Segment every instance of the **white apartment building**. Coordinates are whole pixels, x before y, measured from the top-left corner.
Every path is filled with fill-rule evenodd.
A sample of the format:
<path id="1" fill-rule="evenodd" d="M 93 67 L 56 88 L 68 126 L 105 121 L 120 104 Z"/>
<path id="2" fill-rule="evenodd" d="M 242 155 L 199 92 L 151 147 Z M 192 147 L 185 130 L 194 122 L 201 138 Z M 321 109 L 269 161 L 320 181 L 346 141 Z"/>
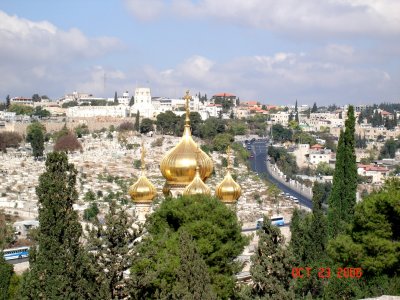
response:
<path id="1" fill-rule="evenodd" d="M 71 107 L 66 110 L 66 116 L 70 118 L 80 118 L 101 117 L 99 116 L 106 117 L 128 117 L 128 108 L 123 105 L 116 105 L 114 106 L 79 106 Z"/>
<path id="2" fill-rule="evenodd" d="M 222 105 L 220 104 L 209 104 L 205 106 L 204 109 L 208 114 L 209 117 L 219 117 L 219 116 L 222 111 Z"/>
<path id="3" fill-rule="evenodd" d="M 130 100 L 130 96 L 128 91 L 126 91 L 121 95 L 123 96 L 118 96 L 117 94 L 117 98 L 118 104 L 122 105 L 129 106 Z M 110 102 L 114 102 L 114 98 L 108 98 L 107 101 Z"/>
<path id="4" fill-rule="evenodd" d="M 274 124 L 280 124 L 284 126 L 286 126 L 288 125 L 289 117 L 290 113 L 281 111 L 278 112 L 274 114 L 271 114 L 271 123 Z"/>
<path id="5" fill-rule="evenodd" d="M 19 97 L 14 97 L 10 99 L 10 105 L 15 104 L 17 104 L 31 106 L 33 107 L 34 106 L 34 102 L 33 101 L 31 98 Z"/>
<path id="6" fill-rule="evenodd" d="M 329 164 L 330 161 L 332 157 L 332 153 L 330 149 L 322 149 L 320 150 L 311 150 L 309 153 L 309 160 L 310 164 L 317 166 L 319 163 L 324 162 Z"/>

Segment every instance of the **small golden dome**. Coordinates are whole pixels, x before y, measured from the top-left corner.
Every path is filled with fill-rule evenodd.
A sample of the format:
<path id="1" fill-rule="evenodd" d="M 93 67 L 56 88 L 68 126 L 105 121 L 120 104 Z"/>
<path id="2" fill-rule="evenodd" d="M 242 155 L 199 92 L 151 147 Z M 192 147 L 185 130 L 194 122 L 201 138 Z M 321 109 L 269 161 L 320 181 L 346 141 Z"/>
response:
<path id="1" fill-rule="evenodd" d="M 141 159 L 142 163 L 141 170 L 142 168 L 141 175 L 137 181 L 130 187 L 128 192 L 131 197 L 132 201 L 136 203 L 151 203 L 152 201 L 155 197 L 157 193 L 155 188 L 153 184 L 149 181 L 145 175 L 145 164 L 144 160 L 145 152 L 143 142 L 142 143 L 142 150 Z"/>
<path id="2" fill-rule="evenodd" d="M 201 150 L 196 161 L 196 151 L 198 147 L 192 137 L 190 128 L 189 107 L 189 100 L 192 98 L 189 95 L 189 90 L 184 98 L 186 101 L 186 117 L 184 130 L 182 138 L 179 143 L 166 154 L 162 160 L 160 165 L 160 169 L 164 178 L 166 178 L 168 186 L 180 186 L 188 185 L 195 177 L 197 164 L 199 167 L 199 175 L 202 180 L 205 181 L 209 178 L 213 170 L 213 163 L 210 157 L 206 153 Z"/>
<path id="3" fill-rule="evenodd" d="M 199 173 L 199 167 L 197 167 L 195 176 L 191 183 L 186 187 L 183 193 L 185 195 L 197 195 L 195 194 L 211 195 L 211 193 L 210 189 L 202 180 Z"/>
<path id="4" fill-rule="evenodd" d="M 228 163 L 227 172 L 224 178 L 220 184 L 216 187 L 216 196 L 223 202 L 228 203 L 232 203 L 237 201 L 237 200 L 241 195 L 241 188 L 239 184 L 234 181 L 232 177 L 230 172 L 231 168 L 230 157 L 231 151 L 229 146 L 228 148 L 227 152 L 228 156 L 228 159 L 227 157 Z"/>

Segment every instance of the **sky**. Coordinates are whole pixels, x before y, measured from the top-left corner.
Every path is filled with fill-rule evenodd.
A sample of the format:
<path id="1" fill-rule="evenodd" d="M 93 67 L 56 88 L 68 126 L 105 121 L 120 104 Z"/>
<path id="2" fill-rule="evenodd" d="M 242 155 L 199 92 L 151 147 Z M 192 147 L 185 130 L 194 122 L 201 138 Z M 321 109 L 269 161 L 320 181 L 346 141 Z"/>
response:
<path id="1" fill-rule="evenodd" d="M 132 93 L 136 87 L 150 87 L 152 96 L 181 97 L 188 88 L 193 94 L 211 95 L 222 92 L 233 93 L 243 101 L 255 100 L 265 104 L 289 105 L 297 101 L 301 104 L 365 104 L 385 102 L 400 102 L 400 0 L 155 0 L 34 0 L 0 0 L 0 100 L 8 95 L 29 97 L 36 93 L 56 99 L 74 91 L 90 93 L 100 97 L 112 97 L 125 91 Z"/>

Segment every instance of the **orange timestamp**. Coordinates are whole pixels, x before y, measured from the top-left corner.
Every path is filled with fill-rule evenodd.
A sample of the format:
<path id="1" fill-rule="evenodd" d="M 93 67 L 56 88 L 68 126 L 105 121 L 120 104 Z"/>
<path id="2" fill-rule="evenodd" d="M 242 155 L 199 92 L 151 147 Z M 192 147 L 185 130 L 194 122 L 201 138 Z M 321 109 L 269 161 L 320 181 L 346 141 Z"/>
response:
<path id="1" fill-rule="evenodd" d="M 339 267 L 332 271 L 330 267 L 320 267 L 314 270 L 313 268 L 309 267 L 293 267 L 292 270 L 292 278 L 308 278 L 317 271 L 317 277 L 321 279 L 328 279 L 332 277 L 341 278 L 361 278 L 363 274 L 362 269 L 360 268 L 347 267 L 343 268 Z"/>

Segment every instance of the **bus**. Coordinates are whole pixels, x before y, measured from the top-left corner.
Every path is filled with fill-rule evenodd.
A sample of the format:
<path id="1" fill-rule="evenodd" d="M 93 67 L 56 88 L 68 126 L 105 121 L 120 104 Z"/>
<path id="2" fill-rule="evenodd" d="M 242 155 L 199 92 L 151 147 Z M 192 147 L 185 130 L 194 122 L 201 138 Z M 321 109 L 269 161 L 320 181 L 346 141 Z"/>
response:
<path id="1" fill-rule="evenodd" d="M 27 258 L 29 255 L 29 251 L 30 247 L 28 246 L 24 246 L 22 247 L 21 247 L 5 249 L 2 251 L 3 253 L 4 258 L 6 261 L 16 259 Z"/>
<path id="2" fill-rule="evenodd" d="M 284 226 L 285 223 L 284 218 L 284 217 L 280 215 L 276 215 L 271 217 L 271 224 L 277 226 Z M 260 229 L 262 226 L 263 222 L 263 218 L 259 218 L 261 219 L 258 219 L 256 225 L 256 229 Z"/>

